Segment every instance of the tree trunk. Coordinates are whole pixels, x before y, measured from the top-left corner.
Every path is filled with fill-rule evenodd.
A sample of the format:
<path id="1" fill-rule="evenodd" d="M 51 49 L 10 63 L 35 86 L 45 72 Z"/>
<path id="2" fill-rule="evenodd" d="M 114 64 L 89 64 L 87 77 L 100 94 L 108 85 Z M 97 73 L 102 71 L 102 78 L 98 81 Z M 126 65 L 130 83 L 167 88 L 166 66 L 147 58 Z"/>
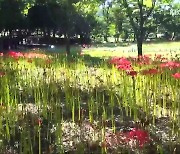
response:
<path id="1" fill-rule="evenodd" d="M 66 38 L 66 51 L 67 55 L 70 55 L 70 38 L 68 34 L 67 33 L 65 40 Z"/>
<path id="2" fill-rule="evenodd" d="M 175 39 L 175 32 L 173 32 L 171 37 L 171 41 L 174 41 Z"/>
<path id="3" fill-rule="evenodd" d="M 138 52 L 138 56 L 142 56 L 142 48 L 143 40 L 144 39 L 140 38 L 138 39 L 137 40 L 137 46 Z"/>
<path id="4" fill-rule="evenodd" d="M 51 36 L 51 29 L 49 28 L 47 28 L 47 35 L 49 39 Z"/>
<path id="5" fill-rule="evenodd" d="M 104 35 L 104 41 L 107 42 L 108 42 L 108 36 L 106 35 Z"/>
<path id="6" fill-rule="evenodd" d="M 53 32 L 53 36 L 55 39 L 56 33 L 56 29 L 54 27 Z"/>

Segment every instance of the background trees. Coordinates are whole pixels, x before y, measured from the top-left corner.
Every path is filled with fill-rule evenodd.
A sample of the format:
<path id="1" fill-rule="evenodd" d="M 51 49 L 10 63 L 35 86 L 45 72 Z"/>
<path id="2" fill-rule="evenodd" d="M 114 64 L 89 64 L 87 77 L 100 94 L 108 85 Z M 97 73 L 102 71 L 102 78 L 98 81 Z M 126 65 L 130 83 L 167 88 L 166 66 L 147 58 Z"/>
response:
<path id="1" fill-rule="evenodd" d="M 138 54 L 142 56 L 142 47 L 143 41 L 145 41 L 153 34 L 157 38 L 163 35 L 165 39 L 172 40 L 178 39 L 180 34 L 180 21 L 179 14 L 180 5 L 176 3 L 172 3 L 172 0 L 17 0 L 0 0 L 0 22 L 1 46 L 7 49 L 14 47 L 12 40 L 16 38 L 16 44 L 23 41 L 22 39 L 32 35 L 37 36 L 41 36 L 46 43 L 58 43 L 57 39 L 59 38 L 66 46 L 67 53 L 70 54 L 70 45 L 73 39 L 79 41 L 73 41 L 79 43 L 89 43 L 90 41 L 106 41 L 104 42 L 112 41 L 116 42 L 133 40 L 137 42 Z"/>

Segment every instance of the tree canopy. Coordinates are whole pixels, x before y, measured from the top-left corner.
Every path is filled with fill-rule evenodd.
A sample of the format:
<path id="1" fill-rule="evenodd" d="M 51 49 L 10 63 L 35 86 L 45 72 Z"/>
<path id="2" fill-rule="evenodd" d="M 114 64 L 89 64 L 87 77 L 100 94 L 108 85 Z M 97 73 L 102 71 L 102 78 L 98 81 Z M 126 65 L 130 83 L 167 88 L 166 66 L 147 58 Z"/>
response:
<path id="1" fill-rule="evenodd" d="M 156 35 L 160 33 L 166 37 L 163 38 L 173 40 L 178 38 L 180 35 L 180 23 L 179 19 L 180 14 L 179 11 L 180 5 L 177 3 L 173 3 L 173 0 L 0 0 L 0 25 L 1 37 L 9 37 L 13 38 L 14 34 L 26 37 L 33 34 L 38 36 L 40 32 L 43 37 L 48 38 L 63 37 L 65 42 L 68 55 L 70 50 L 71 39 L 80 38 L 80 43 L 84 39 L 95 41 L 104 41 L 108 42 L 110 38 L 115 38 L 115 42 L 132 40 L 137 42 L 138 54 L 142 55 L 142 43 L 147 40 L 148 36 L 152 33 Z"/>

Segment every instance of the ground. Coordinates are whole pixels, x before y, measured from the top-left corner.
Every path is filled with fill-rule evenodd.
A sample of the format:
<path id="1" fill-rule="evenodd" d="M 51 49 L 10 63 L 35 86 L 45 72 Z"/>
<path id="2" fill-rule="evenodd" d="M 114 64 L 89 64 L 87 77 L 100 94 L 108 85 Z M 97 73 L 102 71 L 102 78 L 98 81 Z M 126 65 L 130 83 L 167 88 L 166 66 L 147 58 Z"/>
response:
<path id="1" fill-rule="evenodd" d="M 96 56 L 100 57 L 105 56 L 137 56 L 137 50 L 136 44 L 120 44 L 120 46 L 116 46 L 116 44 L 110 44 L 110 43 L 108 44 L 93 46 L 89 48 L 85 48 L 83 49 L 84 53 L 89 54 L 92 56 Z M 143 46 L 143 53 L 146 54 L 163 54 L 172 53 L 173 55 L 177 53 L 180 53 L 180 42 L 159 42 L 157 43 L 145 43 Z"/>

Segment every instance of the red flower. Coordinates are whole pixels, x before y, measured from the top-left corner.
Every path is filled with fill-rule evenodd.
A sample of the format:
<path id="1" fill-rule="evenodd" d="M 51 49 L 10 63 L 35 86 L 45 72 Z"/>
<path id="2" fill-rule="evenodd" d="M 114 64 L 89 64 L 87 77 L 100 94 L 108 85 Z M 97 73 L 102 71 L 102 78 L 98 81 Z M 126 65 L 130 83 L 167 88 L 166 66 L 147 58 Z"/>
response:
<path id="1" fill-rule="evenodd" d="M 47 55 L 39 53 L 31 52 L 27 52 L 29 53 L 25 53 L 24 56 L 26 58 L 37 58 L 46 59 L 47 57 Z"/>
<path id="2" fill-rule="evenodd" d="M 15 58 L 23 57 L 23 54 L 21 52 L 10 51 L 6 54 L 10 57 Z"/>
<path id="3" fill-rule="evenodd" d="M 147 55 L 143 55 L 145 56 L 138 56 L 137 60 L 139 65 L 147 65 L 151 64 L 152 59 Z"/>
<path id="4" fill-rule="evenodd" d="M 124 70 L 129 71 L 133 70 L 131 62 L 126 58 L 122 57 L 115 57 L 111 59 L 110 62 L 112 64 L 116 65 L 117 68 L 121 70 Z"/>
<path id="5" fill-rule="evenodd" d="M 133 77 L 137 75 L 137 72 L 135 71 L 131 71 L 127 72 L 127 75 L 129 75 Z"/>
<path id="6" fill-rule="evenodd" d="M 176 73 L 172 75 L 175 79 L 180 79 L 180 73 Z"/>
<path id="7" fill-rule="evenodd" d="M 1 53 L 0 52 L 0 56 L 3 56 L 5 54 Z"/>
<path id="8" fill-rule="evenodd" d="M 170 62 L 160 64 L 160 67 L 163 68 L 167 68 L 172 69 L 180 67 L 180 63 L 172 61 L 168 61 Z"/>
<path id="9" fill-rule="evenodd" d="M 115 57 L 111 59 L 110 62 L 111 64 L 120 65 L 131 65 L 131 63 L 127 58 L 121 57 Z"/>
<path id="10" fill-rule="evenodd" d="M 130 65 L 119 65 L 116 67 L 120 70 L 124 70 L 129 71 L 133 70 L 132 66 Z"/>
<path id="11" fill-rule="evenodd" d="M 144 75 L 149 75 L 147 74 L 151 75 L 154 75 L 159 73 L 160 72 L 156 69 L 149 69 L 147 70 L 143 70 L 142 73 Z"/>
<path id="12" fill-rule="evenodd" d="M 150 140 L 149 135 L 146 131 L 139 129 L 133 128 L 135 129 L 133 129 L 129 132 L 127 134 L 127 141 L 129 141 L 134 140 L 138 142 L 139 147 L 143 147 L 146 142 L 147 144 Z"/>

